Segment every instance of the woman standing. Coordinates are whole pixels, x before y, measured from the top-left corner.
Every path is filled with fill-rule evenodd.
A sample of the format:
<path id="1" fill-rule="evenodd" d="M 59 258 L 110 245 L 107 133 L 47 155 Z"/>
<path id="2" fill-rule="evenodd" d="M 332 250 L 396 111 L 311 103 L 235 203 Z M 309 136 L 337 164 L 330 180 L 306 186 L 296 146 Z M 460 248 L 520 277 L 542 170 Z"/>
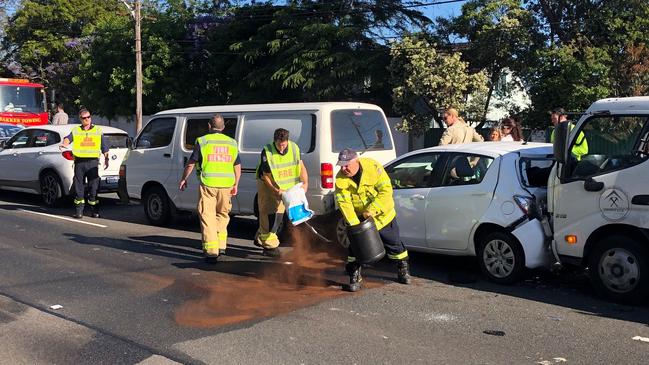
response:
<path id="1" fill-rule="evenodd" d="M 523 135 L 522 130 L 513 118 L 505 118 L 501 123 L 501 141 L 523 141 Z"/>

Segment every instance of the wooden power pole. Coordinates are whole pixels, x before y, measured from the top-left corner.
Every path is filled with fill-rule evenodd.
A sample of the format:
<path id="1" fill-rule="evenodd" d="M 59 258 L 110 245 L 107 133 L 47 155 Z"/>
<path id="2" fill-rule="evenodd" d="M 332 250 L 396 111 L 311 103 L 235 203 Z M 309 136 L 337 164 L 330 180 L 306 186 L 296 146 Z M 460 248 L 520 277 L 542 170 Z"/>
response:
<path id="1" fill-rule="evenodd" d="M 136 66 L 136 134 L 142 129 L 142 61 L 141 38 L 141 0 L 135 0 L 134 9 L 135 31 L 135 44 Z"/>

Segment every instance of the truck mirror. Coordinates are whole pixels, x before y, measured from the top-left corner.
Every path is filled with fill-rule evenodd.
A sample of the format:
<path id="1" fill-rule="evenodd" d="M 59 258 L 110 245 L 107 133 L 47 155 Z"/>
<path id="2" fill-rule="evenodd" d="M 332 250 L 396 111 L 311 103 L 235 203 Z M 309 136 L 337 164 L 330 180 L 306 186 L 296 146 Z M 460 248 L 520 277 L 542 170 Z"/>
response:
<path id="1" fill-rule="evenodd" d="M 133 149 L 133 141 L 132 137 L 127 137 L 126 144 L 128 149 Z"/>
<path id="2" fill-rule="evenodd" d="M 555 160 L 559 163 L 565 164 L 566 160 L 566 144 L 568 135 L 569 127 L 569 122 L 560 122 L 555 128 L 553 132 L 554 136 L 553 143 L 553 151 Z"/>

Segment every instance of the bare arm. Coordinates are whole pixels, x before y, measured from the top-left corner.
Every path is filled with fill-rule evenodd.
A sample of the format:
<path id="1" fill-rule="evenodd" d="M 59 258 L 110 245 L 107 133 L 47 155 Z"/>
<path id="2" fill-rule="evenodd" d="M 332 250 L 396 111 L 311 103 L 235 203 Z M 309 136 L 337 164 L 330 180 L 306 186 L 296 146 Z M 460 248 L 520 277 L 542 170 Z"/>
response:
<path id="1" fill-rule="evenodd" d="M 300 160 L 300 169 L 301 167 L 300 176 L 300 180 L 302 183 L 302 187 L 305 192 L 308 190 L 308 175 L 307 170 L 302 160 Z"/>
<path id="2" fill-rule="evenodd" d="M 271 173 L 263 173 L 262 176 L 262 180 L 267 186 L 270 190 L 275 192 L 275 194 L 280 195 L 284 192 L 273 182 Z"/>
<path id="3" fill-rule="evenodd" d="M 238 190 L 238 184 L 240 180 L 241 172 L 241 165 L 239 164 L 235 165 L 234 164 L 235 182 L 233 188 L 232 186 L 231 195 L 233 196 L 237 194 Z"/>
<path id="4" fill-rule="evenodd" d="M 184 170 L 183 175 L 181 179 L 179 184 L 179 188 L 181 191 L 185 189 L 187 185 L 187 181 L 186 180 L 194 169 L 195 161 L 190 160 L 186 166 Z"/>

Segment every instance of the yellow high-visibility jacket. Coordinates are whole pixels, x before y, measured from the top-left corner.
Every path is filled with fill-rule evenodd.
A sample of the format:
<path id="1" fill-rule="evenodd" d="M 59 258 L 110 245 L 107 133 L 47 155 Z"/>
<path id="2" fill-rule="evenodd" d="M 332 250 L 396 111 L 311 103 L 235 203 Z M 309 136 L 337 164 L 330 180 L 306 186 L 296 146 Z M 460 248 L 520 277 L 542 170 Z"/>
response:
<path id="1" fill-rule="evenodd" d="M 339 171 L 335 180 L 335 197 L 343 216 L 348 225 L 356 225 L 360 223 L 359 215 L 361 218 L 363 212 L 367 211 L 372 213 L 378 230 L 380 230 L 392 221 L 396 216 L 393 194 L 393 190 L 390 179 L 380 163 L 370 158 L 359 158 L 362 171 L 361 177 L 359 185 Z"/>

